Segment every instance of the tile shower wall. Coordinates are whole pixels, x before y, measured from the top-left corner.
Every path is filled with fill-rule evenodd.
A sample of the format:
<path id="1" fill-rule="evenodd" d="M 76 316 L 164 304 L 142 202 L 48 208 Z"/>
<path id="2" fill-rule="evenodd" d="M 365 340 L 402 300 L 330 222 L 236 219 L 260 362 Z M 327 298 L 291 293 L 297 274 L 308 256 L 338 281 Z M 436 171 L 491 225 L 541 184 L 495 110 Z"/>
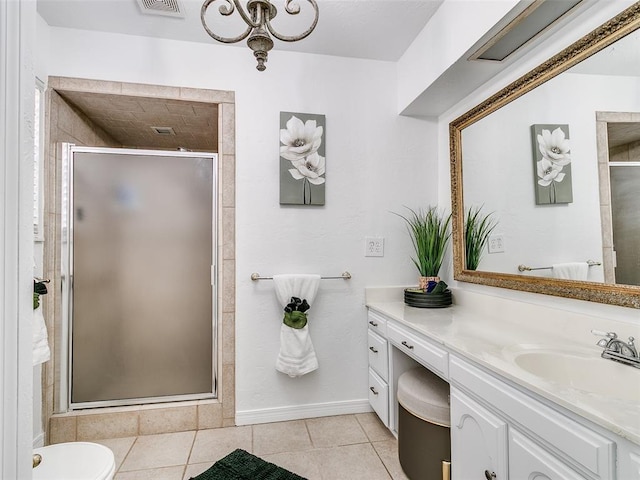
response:
<path id="1" fill-rule="evenodd" d="M 70 105 L 53 89 L 55 82 L 49 82 L 45 100 L 45 142 L 43 178 L 45 200 L 43 214 L 44 238 L 44 260 L 43 271 L 44 277 L 50 279 L 52 286 L 60 284 L 60 235 L 56 233 L 59 229 L 60 215 L 59 207 L 60 199 L 61 166 L 56 161 L 57 143 L 66 142 L 85 146 L 108 147 L 119 147 L 120 145 L 104 131 L 95 125 L 85 116 Z M 49 293 L 43 297 L 43 309 L 51 347 L 51 360 L 42 365 L 42 414 L 43 428 L 46 434 L 50 418 L 54 411 L 53 401 L 56 389 L 59 384 L 60 372 L 59 352 L 58 347 L 60 343 L 59 313 L 61 309 L 60 296 L 57 288 L 49 288 Z"/>
<path id="2" fill-rule="evenodd" d="M 64 406 L 54 404 L 60 382 L 59 361 L 61 309 L 59 298 L 48 298 L 49 305 L 45 306 L 50 335 L 54 340 L 53 357 L 43 378 L 43 416 L 49 427 L 47 443 L 172 432 L 235 425 L 235 139 L 235 109 L 233 92 L 89 80 L 61 77 L 49 77 L 49 90 L 51 98 L 62 100 L 55 90 L 104 93 L 215 103 L 219 104 L 218 135 L 219 140 L 218 237 L 219 278 L 218 291 L 218 399 L 211 401 L 183 402 L 135 407 L 106 408 L 64 413 Z M 59 110 L 67 110 L 69 105 L 49 102 L 47 112 L 49 128 L 45 141 L 48 148 L 46 170 L 51 174 L 47 184 L 47 213 L 45 257 L 45 271 L 58 286 L 60 269 L 59 246 L 60 231 L 59 192 L 60 165 L 56 160 L 56 143 L 65 141 L 88 146 L 119 146 L 83 119 L 95 136 L 74 136 L 75 131 L 84 133 L 88 129 L 65 120 L 65 130 L 59 128 L 58 117 L 66 118 L 67 113 L 60 114 Z"/>

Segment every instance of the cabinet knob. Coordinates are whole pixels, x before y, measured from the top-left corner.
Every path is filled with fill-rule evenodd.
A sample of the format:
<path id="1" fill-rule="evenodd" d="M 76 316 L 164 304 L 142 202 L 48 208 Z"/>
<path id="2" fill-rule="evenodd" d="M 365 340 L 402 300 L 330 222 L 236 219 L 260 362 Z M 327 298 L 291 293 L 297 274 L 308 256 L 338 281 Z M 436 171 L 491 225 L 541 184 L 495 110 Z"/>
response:
<path id="1" fill-rule="evenodd" d="M 495 472 L 491 472 L 487 470 L 486 469 L 484 473 L 486 480 L 493 480 L 497 478 Z"/>
<path id="2" fill-rule="evenodd" d="M 411 350 L 415 347 L 413 345 L 409 345 L 406 341 L 401 341 L 402 345 Z"/>
<path id="3" fill-rule="evenodd" d="M 377 323 L 373 321 L 369 321 L 369 324 L 375 327 L 379 326 L 378 325 Z"/>
<path id="4" fill-rule="evenodd" d="M 376 349 L 372 346 L 370 346 L 369 349 L 370 350 L 374 353 L 378 353 L 378 350 Z"/>
<path id="5" fill-rule="evenodd" d="M 376 391 L 374 387 L 370 387 L 371 392 L 375 395 L 378 395 L 378 392 Z"/>

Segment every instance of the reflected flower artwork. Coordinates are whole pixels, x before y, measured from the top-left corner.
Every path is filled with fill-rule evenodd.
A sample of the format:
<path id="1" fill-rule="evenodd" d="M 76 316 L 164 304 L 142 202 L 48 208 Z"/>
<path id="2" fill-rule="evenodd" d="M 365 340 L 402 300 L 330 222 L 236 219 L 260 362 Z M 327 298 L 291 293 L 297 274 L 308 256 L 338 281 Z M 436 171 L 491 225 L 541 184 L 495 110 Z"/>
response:
<path id="1" fill-rule="evenodd" d="M 325 199 L 325 115 L 285 112 L 280 112 L 280 204 L 287 205 L 324 205 Z"/>
<path id="2" fill-rule="evenodd" d="M 531 126 L 532 133 L 535 169 L 535 193 L 537 205 L 554 204 L 564 204 L 572 202 L 571 160 L 569 134 L 568 125 L 545 125 L 540 124 Z"/>

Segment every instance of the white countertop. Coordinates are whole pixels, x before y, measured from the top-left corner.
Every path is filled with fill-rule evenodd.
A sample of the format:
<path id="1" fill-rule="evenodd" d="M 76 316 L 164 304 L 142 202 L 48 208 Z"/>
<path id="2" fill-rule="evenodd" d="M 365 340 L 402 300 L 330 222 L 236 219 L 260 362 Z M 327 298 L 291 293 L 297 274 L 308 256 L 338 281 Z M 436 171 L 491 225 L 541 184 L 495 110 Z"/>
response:
<path id="1" fill-rule="evenodd" d="M 613 325 L 604 319 L 580 318 L 578 322 L 570 314 L 557 310 L 547 311 L 526 304 L 514 305 L 510 300 L 474 298 L 475 294 L 453 292 L 455 303 L 458 296 L 464 299 L 464 303 L 441 309 L 429 309 L 409 307 L 394 294 L 373 294 L 367 289 L 367 307 L 391 318 L 442 345 L 452 352 L 472 361 L 521 386 L 595 423 L 620 436 L 640 445 L 640 369 L 600 358 L 602 349 L 594 344 L 599 339 L 588 333 L 591 328 L 610 329 L 620 327 L 617 332 L 621 338 L 635 334 L 640 327 L 633 324 Z M 558 352 L 577 350 L 595 360 L 602 379 L 593 379 L 596 384 L 606 386 L 607 394 L 575 388 L 569 384 L 529 373 L 514 362 L 515 355 L 524 350 L 540 350 Z M 586 365 L 583 375 L 594 375 Z M 630 380 L 632 386 L 626 385 Z"/>

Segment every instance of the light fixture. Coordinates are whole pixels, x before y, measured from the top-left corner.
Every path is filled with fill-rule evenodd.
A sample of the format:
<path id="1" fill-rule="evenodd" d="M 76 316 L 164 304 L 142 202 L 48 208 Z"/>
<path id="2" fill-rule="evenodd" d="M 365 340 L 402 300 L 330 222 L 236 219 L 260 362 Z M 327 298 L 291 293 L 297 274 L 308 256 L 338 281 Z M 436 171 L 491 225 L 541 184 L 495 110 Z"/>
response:
<path id="1" fill-rule="evenodd" d="M 216 40 L 223 43 L 235 43 L 247 38 L 247 44 L 253 51 L 258 64 L 256 68 L 260 71 L 267 69 L 264 64 L 267 60 L 269 50 L 273 48 L 274 43 L 269 33 L 279 40 L 287 42 L 295 42 L 308 36 L 314 29 L 318 21 L 319 12 L 316 0 L 307 0 L 312 6 L 315 12 L 314 19 L 310 27 L 300 35 L 294 36 L 281 35 L 272 28 L 271 21 L 277 14 L 277 8 L 268 0 L 248 0 L 246 7 L 246 13 L 239 0 L 221 0 L 226 3 L 220 6 L 218 10 L 221 15 L 226 16 L 232 15 L 237 10 L 248 27 L 240 36 L 229 38 L 220 36 L 212 32 L 206 23 L 205 16 L 207 8 L 217 0 L 206 0 L 201 9 L 201 18 L 204 28 L 209 35 Z M 284 10 L 291 15 L 297 15 L 300 11 L 300 6 L 292 0 L 285 0 Z"/>

